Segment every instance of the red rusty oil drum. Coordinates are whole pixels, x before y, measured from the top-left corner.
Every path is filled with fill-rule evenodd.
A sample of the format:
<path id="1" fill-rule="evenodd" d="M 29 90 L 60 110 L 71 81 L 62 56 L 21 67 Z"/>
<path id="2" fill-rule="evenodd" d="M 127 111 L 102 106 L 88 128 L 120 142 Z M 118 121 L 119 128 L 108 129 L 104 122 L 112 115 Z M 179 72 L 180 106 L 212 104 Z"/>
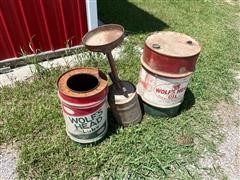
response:
<path id="1" fill-rule="evenodd" d="M 137 92 L 141 97 L 144 103 L 144 110 L 150 114 L 154 115 L 167 116 L 173 116 L 177 115 L 179 108 L 181 104 L 184 99 L 184 95 L 189 81 L 193 72 L 194 72 L 197 59 L 199 55 L 201 48 L 197 41 L 190 37 L 184 34 L 175 32 L 156 32 L 147 37 L 145 43 L 143 55 L 141 58 L 141 68 L 139 77 L 139 81 L 137 87 Z"/>
<path id="2" fill-rule="evenodd" d="M 151 69 L 163 74 L 164 76 L 173 77 L 177 77 L 186 76 L 194 72 L 195 67 L 198 56 L 201 50 L 199 43 L 194 39 L 184 34 L 176 32 L 171 32 L 164 31 L 158 32 L 153 33 L 145 39 L 145 44 L 143 54 L 143 60 Z"/>
<path id="3" fill-rule="evenodd" d="M 108 128 L 107 115 L 107 104 L 108 84 L 106 75 L 97 69 L 95 68 L 81 67 L 74 69 L 70 70 L 61 75 L 58 80 L 58 96 L 61 102 L 62 111 L 64 118 L 66 126 L 66 131 L 69 137 L 74 141 L 81 143 L 91 143 L 100 140 L 106 133 Z"/>

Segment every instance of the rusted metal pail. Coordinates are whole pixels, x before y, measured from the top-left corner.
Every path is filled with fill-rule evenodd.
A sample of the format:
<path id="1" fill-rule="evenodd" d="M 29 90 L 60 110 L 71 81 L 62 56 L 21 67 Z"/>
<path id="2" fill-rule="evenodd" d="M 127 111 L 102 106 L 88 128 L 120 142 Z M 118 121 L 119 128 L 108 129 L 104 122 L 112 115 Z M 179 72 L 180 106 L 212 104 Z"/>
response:
<path id="1" fill-rule="evenodd" d="M 118 88 L 116 84 L 112 84 L 109 88 L 109 90 L 108 101 L 114 116 L 114 117 L 118 123 L 124 126 L 129 126 L 127 125 L 139 123 L 142 119 L 142 115 L 141 108 L 139 102 L 138 96 L 135 89 L 134 85 L 127 81 L 120 81 L 122 87 L 124 87 L 126 91 L 126 94 L 124 95 L 116 88 Z M 128 97 L 124 96 L 127 94 Z"/>
<path id="2" fill-rule="evenodd" d="M 105 74 L 95 68 L 80 67 L 75 69 L 69 70 L 59 77 L 58 82 L 58 95 L 61 102 L 63 116 L 66 124 L 66 131 L 69 137 L 74 141 L 81 143 L 91 143 L 97 141 L 103 137 L 106 133 L 108 128 L 107 115 L 107 99 L 108 87 L 107 78 Z"/>
<path id="3" fill-rule="evenodd" d="M 137 92 L 141 97 L 144 102 L 145 111 L 153 115 L 168 116 L 173 116 L 177 115 L 179 108 L 180 104 L 182 103 L 187 86 L 193 72 L 194 72 L 197 59 L 200 52 L 201 48 L 197 41 L 190 37 L 184 34 L 175 32 L 157 32 L 152 34 L 146 39 L 144 49 L 143 55 L 141 58 L 141 69 L 140 73 L 139 82 L 137 86 Z"/>

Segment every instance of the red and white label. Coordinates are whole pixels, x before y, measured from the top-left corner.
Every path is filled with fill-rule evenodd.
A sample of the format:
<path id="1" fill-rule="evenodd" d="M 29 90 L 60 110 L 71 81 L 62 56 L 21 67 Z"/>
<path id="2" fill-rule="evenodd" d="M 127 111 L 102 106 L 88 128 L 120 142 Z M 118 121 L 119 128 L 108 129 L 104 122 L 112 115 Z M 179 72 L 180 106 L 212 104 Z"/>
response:
<path id="1" fill-rule="evenodd" d="M 140 73 L 140 78 L 139 82 L 137 86 L 137 92 L 139 93 L 143 100 L 147 101 L 150 104 L 159 107 L 163 107 L 172 106 L 180 104 L 183 100 L 185 92 L 187 88 L 188 83 L 190 79 L 190 76 L 184 77 L 185 78 L 173 79 L 167 78 L 159 76 L 155 76 L 149 73 L 143 68 L 141 68 Z"/>
<path id="2" fill-rule="evenodd" d="M 89 134 L 94 132 L 100 129 L 104 124 L 107 120 L 107 104 L 106 102 L 102 104 L 102 106 L 97 109 L 93 112 L 88 114 L 79 115 L 75 116 L 70 114 L 72 113 L 73 114 L 75 113 L 70 109 L 67 107 L 63 105 L 63 109 L 64 109 L 63 113 L 67 129 L 71 134 L 79 135 L 84 134 Z"/>

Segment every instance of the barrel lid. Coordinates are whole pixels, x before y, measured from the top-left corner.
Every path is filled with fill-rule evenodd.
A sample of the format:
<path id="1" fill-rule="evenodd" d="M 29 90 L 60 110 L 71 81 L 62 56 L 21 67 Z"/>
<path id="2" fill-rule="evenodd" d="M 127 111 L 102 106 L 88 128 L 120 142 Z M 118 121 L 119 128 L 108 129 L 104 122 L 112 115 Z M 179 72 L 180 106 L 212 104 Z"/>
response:
<path id="1" fill-rule="evenodd" d="M 156 32 L 147 37 L 145 44 L 152 50 L 160 54 L 173 57 L 180 57 L 178 58 L 185 57 L 189 57 L 194 56 L 200 53 L 201 49 L 201 47 L 197 41 L 191 37 L 181 33 L 175 32 L 163 31 L 161 32 Z"/>
<path id="2" fill-rule="evenodd" d="M 136 93 L 136 92 L 135 88 L 133 84 L 127 81 L 120 81 L 121 86 L 126 89 L 126 93 L 128 96 L 129 97 L 124 96 L 124 94 L 119 90 L 118 89 L 116 84 L 112 84 L 109 88 L 109 99 L 110 101 L 114 101 L 115 104 L 123 104 L 128 102 L 133 98 Z"/>

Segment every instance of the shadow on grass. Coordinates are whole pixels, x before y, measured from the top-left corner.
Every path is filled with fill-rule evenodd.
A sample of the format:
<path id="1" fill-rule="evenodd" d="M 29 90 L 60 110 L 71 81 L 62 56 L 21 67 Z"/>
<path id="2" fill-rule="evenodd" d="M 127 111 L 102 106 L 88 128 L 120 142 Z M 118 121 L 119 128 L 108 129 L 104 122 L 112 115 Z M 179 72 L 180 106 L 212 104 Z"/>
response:
<path id="1" fill-rule="evenodd" d="M 143 115 L 145 114 L 145 113 L 150 115 L 154 117 L 174 117 L 181 114 L 184 111 L 186 111 L 190 109 L 195 103 L 195 98 L 193 94 L 189 88 L 188 87 L 185 93 L 184 100 L 180 106 L 177 106 L 168 108 L 164 108 L 152 106 L 147 103 L 146 103 L 142 100 L 140 96 L 139 95 L 139 100 L 141 107 Z"/>
<path id="2" fill-rule="evenodd" d="M 114 118 L 112 113 L 110 109 L 108 109 L 108 130 L 105 136 L 101 139 L 96 142 L 91 143 L 87 144 L 81 144 L 82 147 L 95 146 L 100 144 L 107 139 L 112 136 L 112 135 L 117 133 L 117 130 L 122 126 L 118 124 Z M 190 89 L 188 87 L 185 93 L 184 100 L 180 106 L 179 110 L 178 110 L 177 114 L 173 115 L 172 117 L 176 116 L 180 114 L 181 114 L 181 112 L 188 110 L 195 104 L 195 99 L 194 95 Z M 138 96 L 143 116 L 145 113 L 143 103 L 143 102 L 140 96 Z M 155 110 L 156 111 L 157 107 Z M 157 115 L 152 115 L 155 116 Z"/>
<path id="3" fill-rule="evenodd" d="M 105 136 L 101 139 L 99 141 L 87 144 L 81 144 L 82 147 L 95 146 L 102 143 L 104 141 L 110 137 L 114 134 L 116 134 L 118 129 L 122 126 L 118 124 L 114 118 L 112 113 L 110 109 L 108 109 L 108 130 Z M 180 106 L 180 107 L 178 111 L 176 115 L 176 112 L 174 116 L 170 115 L 169 117 L 173 117 L 178 115 L 182 113 L 181 112 L 188 110 L 195 104 L 195 99 L 194 95 L 190 89 L 188 87 L 185 93 L 184 100 Z M 140 96 L 139 95 L 139 99 L 142 112 L 143 116 L 145 113 L 143 103 L 143 102 Z M 166 113 L 167 112 L 162 113 L 165 114 L 164 116 L 166 116 Z M 158 115 L 154 115 L 152 116 L 156 116 Z M 155 110 L 156 111 L 157 107 Z"/>
<path id="4" fill-rule="evenodd" d="M 166 23 L 150 14 L 142 9 L 139 8 L 135 5 L 131 3 L 126 0 L 111 1 L 109 0 L 100 0 L 102 1 L 97 1 L 98 3 L 98 13 L 99 19 L 103 21 L 105 23 L 113 23 L 122 25 L 125 29 L 127 33 L 133 34 L 151 32 L 155 31 L 159 31 L 169 27 Z"/>
<path id="5" fill-rule="evenodd" d="M 122 126 L 118 124 L 115 119 L 110 109 L 108 109 L 108 124 L 109 122 L 108 127 L 108 131 L 105 137 L 105 138 L 109 138 L 111 135 L 116 134 L 117 130 Z"/>
<path id="6" fill-rule="evenodd" d="M 179 114 L 184 111 L 189 110 L 195 103 L 195 97 L 191 90 L 188 88 L 187 89 L 184 96 L 184 100 L 181 105 L 179 110 Z"/>

